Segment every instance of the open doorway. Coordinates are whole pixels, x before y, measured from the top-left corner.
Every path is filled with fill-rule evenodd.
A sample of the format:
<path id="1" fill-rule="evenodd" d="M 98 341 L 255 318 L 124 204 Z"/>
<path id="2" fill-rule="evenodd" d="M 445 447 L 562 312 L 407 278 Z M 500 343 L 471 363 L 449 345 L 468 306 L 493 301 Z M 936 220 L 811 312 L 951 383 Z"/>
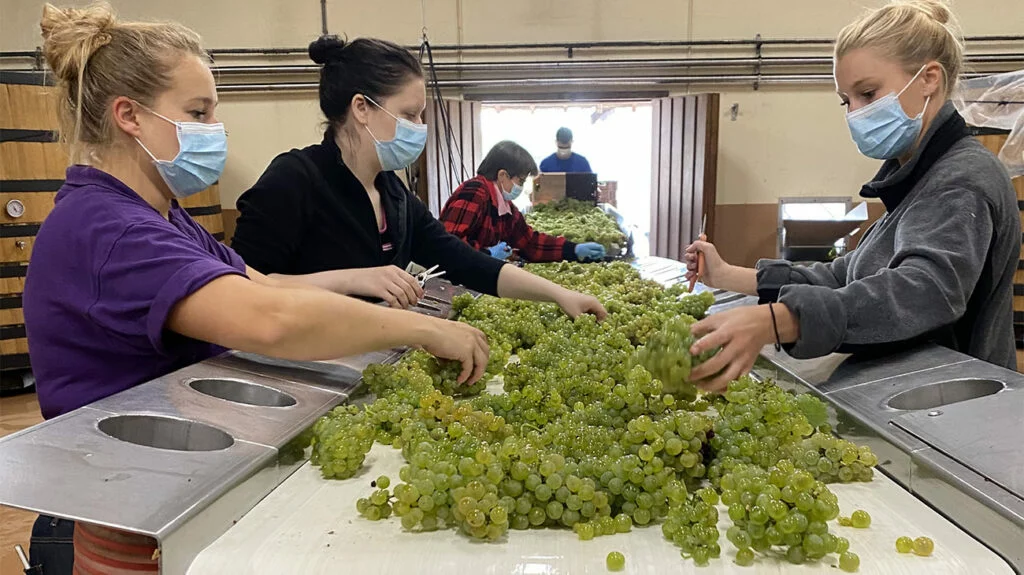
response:
<path id="1" fill-rule="evenodd" d="M 486 154 L 493 145 L 502 140 L 512 140 L 526 148 L 538 164 L 546 157 L 555 152 L 555 133 L 559 127 L 569 127 L 575 136 L 573 150 L 587 158 L 599 181 L 616 181 L 616 207 L 635 237 L 634 253 L 639 256 L 649 255 L 652 149 L 652 104 L 642 103 L 508 104 L 483 104 L 480 112 L 482 153 Z M 530 202 L 525 195 L 515 203 L 521 208 Z"/>

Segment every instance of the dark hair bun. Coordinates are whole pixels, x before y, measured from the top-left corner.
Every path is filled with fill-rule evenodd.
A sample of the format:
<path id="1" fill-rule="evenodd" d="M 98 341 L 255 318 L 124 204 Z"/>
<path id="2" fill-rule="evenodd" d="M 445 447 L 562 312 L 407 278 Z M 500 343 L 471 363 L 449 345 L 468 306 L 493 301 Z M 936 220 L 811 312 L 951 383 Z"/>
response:
<path id="1" fill-rule="evenodd" d="M 317 64 L 326 64 L 343 60 L 343 53 L 347 43 L 342 39 L 335 35 L 325 35 L 310 43 L 308 50 L 310 58 Z"/>

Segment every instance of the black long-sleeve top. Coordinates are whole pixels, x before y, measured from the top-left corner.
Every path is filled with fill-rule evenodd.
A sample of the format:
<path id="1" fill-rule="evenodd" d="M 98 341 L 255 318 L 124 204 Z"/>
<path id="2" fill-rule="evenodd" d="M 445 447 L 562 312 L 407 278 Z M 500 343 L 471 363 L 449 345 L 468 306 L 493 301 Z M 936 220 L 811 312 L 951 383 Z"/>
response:
<path id="1" fill-rule="evenodd" d="M 275 158 L 254 186 L 244 193 L 236 204 L 241 213 L 231 245 L 248 265 L 261 272 L 297 275 L 333 270 L 394 265 L 404 269 L 410 260 L 427 267 L 438 265 L 446 272 L 446 279 L 484 293 L 496 295 L 498 274 L 504 263 L 478 251 L 446 231 L 444 227 L 392 172 L 381 172 L 374 183 L 380 194 L 387 228 L 379 231 L 371 202 L 364 187 L 344 162 L 334 139 L 327 137 L 322 143 L 284 153 Z"/>

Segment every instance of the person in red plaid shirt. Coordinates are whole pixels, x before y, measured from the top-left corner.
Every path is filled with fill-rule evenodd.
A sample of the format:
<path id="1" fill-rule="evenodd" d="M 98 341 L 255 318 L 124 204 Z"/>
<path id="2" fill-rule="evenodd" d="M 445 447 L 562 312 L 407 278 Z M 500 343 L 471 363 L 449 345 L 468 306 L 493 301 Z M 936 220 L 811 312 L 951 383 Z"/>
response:
<path id="1" fill-rule="evenodd" d="M 507 259 L 515 248 L 522 259 L 532 262 L 548 262 L 564 260 L 590 261 L 602 259 L 605 255 L 604 246 L 592 242 L 576 244 L 563 237 L 545 234 L 532 229 L 512 201 L 521 194 L 525 180 L 538 174 L 537 165 L 527 150 L 512 141 L 501 141 L 491 149 L 478 168 L 478 175 L 459 186 L 446 203 L 439 218 L 448 232 L 463 239 L 473 247 L 501 260 Z"/>

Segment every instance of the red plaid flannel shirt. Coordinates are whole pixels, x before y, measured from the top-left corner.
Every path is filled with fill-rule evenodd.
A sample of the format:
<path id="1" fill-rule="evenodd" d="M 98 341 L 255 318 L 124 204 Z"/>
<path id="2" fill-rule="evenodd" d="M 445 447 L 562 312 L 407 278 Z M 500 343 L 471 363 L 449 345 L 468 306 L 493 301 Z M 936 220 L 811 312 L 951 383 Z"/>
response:
<path id="1" fill-rule="evenodd" d="M 536 232 L 527 224 L 522 214 L 515 206 L 510 204 L 511 213 L 502 216 L 498 216 L 497 199 L 498 190 L 495 185 L 482 176 L 477 176 L 459 186 L 445 204 L 439 218 L 448 232 L 461 238 L 477 250 L 483 250 L 504 241 L 512 248 L 518 249 L 519 258 L 532 262 L 548 262 L 564 260 L 575 260 L 575 244 L 562 237 Z"/>

